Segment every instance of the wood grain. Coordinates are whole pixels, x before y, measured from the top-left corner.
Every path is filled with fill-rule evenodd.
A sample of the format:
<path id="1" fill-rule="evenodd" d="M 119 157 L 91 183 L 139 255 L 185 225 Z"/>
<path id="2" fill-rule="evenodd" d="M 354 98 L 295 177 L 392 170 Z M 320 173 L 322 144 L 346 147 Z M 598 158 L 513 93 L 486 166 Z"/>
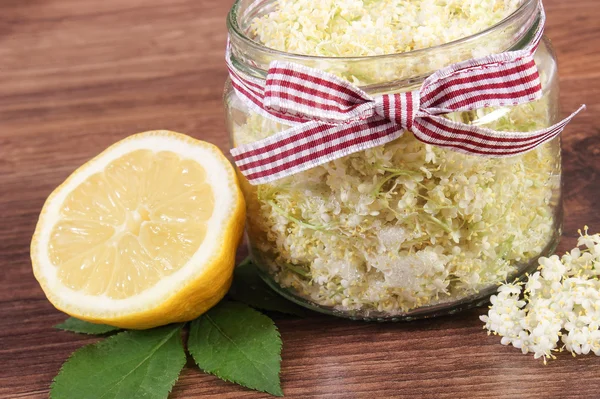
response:
<path id="1" fill-rule="evenodd" d="M 96 339 L 53 330 L 52 326 L 65 318 L 46 301 L 31 272 L 28 245 L 39 211 L 47 195 L 74 169 L 112 143 L 135 132 L 163 128 L 183 132 L 215 143 L 225 150 L 228 146 L 221 105 L 222 86 L 226 76 L 222 55 L 226 38 L 225 16 L 231 2 L 218 0 L 0 0 L 0 286 L 0 398 L 47 398 L 49 383 L 72 351 Z M 486 309 L 477 309 L 452 317 L 398 324 L 370 324 L 317 316 L 307 319 L 277 318 L 284 342 L 282 382 L 287 398 L 596 398 L 600 396 L 600 360 L 594 356 L 572 357 L 565 353 L 548 365 L 499 344 L 499 338 L 485 335 L 478 317 Z M 565 199 L 565 226 L 561 252 L 573 246 L 577 229 L 588 223 L 594 231 L 600 230 L 600 161 L 600 13 L 597 0 L 545 0 L 549 19 L 548 31 L 560 59 L 563 110 L 572 110 L 585 101 L 589 109 L 572 123 L 564 135 Z M 173 398 L 258 398 L 266 396 L 221 381 L 190 367 L 183 374 L 172 393 Z"/>

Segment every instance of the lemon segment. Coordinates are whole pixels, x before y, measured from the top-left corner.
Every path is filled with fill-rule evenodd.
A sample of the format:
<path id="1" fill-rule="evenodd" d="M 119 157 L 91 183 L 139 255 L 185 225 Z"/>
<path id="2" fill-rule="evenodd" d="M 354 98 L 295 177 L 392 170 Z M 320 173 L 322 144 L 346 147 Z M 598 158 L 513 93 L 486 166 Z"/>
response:
<path id="1" fill-rule="evenodd" d="M 131 328 L 143 328 L 193 319 L 219 301 L 230 286 L 236 248 L 243 229 L 245 207 L 232 166 L 216 147 L 174 132 L 154 131 L 132 136 L 112 146 L 76 171 L 50 195 L 43 208 L 32 242 L 32 262 L 35 274 L 50 301 L 59 309 L 81 319 Z"/>

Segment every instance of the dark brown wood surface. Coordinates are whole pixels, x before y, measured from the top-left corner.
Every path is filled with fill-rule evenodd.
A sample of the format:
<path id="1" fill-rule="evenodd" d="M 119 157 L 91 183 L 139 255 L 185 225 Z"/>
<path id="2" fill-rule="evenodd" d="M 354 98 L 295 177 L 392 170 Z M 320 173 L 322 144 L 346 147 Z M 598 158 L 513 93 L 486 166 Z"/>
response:
<path id="1" fill-rule="evenodd" d="M 55 330 L 51 327 L 66 317 L 49 305 L 31 272 L 28 245 L 41 207 L 49 192 L 80 165 L 112 143 L 136 132 L 163 128 L 182 132 L 215 143 L 226 151 L 228 144 L 220 98 L 226 74 L 222 58 L 226 37 L 225 16 L 231 1 L 215 0 L 0 0 L 0 398 L 47 398 L 49 384 L 72 351 L 96 339 Z M 546 366 L 513 348 L 499 345 L 499 338 L 486 335 L 478 318 L 486 309 L 476 309 L 451 317 L 397 324 L 371 324 L 317 316 L 307 319 L 277 318 L 283 341 L 282 385 L 287 398 L 371 398 L 600 398 L 600 359 L 592 355 L 573 358 L 564 352 Z M 573 110 L 582 102 L 589 108 L 571 124 L 564 135 L 565 201 L 565 232 L 559 251 L 573 247 L 577 229 L 588 223 L 593 231 L 600 231 L 600 14 L 598 0 L 545 0 L 549 18 L 547 31 L 555 46 L 560 62 L 563 110 Z M 184 371 L 171 396 L 175 398 L 257 398 L 266 396 L 222 381 L 190 367 Z"/>

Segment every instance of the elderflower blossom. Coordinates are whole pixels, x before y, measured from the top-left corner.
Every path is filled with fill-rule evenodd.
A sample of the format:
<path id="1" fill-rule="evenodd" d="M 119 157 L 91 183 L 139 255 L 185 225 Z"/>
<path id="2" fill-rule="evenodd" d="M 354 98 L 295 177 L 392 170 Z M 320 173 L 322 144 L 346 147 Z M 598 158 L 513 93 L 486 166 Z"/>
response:
<path id="1" fill-rule="evenodd" d="M 428 52 L 407 57 L 393 57 L 366 62 L 342 64 L 331 61 L 335 57 L 360 57 L 404 53 L 437 46 L 476 34 L 500 22 L 520 7 L 525 0 L 277 0 L 273 7 L 266 7 L 267 12 L 254 18 L 251 22 L 248 34 L 256 41 L 268 47 L 289 53 L 322 57 L 318 59 L 301 60 L 307 65 L 333 73 L 356 84 L 362 85 L 387 82 L 431 73 L 447 65 L 471 58 L 507 51 L 507 38 L 517 34 L 520 27 L 512 26 L 499 31 L 487 34 L 476 43 L 463 43 L 459 48 L 453 47 L 440 48 L 434 55 Z"/>
<path id="2" fill-rule="evenodd" d="M 421 307 L 449 304 L 479 295 L 501 282 L 523 273 L 533 259 L 548 252 L 557 239 L 556 211 L 560 198 L 560 159 L 558 142 L 554 140 L 520 156 L 505 158 L 487 158 L 467 155 L 422 143 L 409 132 L 390 143 L 353 154 L 268 184 L 252 186 L 242 177 L 241 182 L 247 204 L 247 229 L 252 255 L 280 286 L 320 306 L 351 314 L 401 316 Z M 411 50 L 437 44 L 477 32 L 494 24 L 516 9 L 521 1 L 499 0 L 342 1 L 280 0 L 274 11 L 252 22 L 258 40 L 270 47 L 292 52 L 328 51 L 330 56 L 364 55 Z M 550 126 L 553 116 L 551 90 L 546 90 L 543 99 L 514 107 L 498 107 L 446 115 L 451 119 L 506 131 L 531 131 Z M 235 146 L 257 141 L 289 128 L 247 109 L 237 97 L 228 98 L 232 119 L 232 138 Z M 357 65 L 333 72 L 352 82 L 371 82 L 424 73 L 437 64 L 428 62 L 399 66 L 387 75 L 387 65 L 362 69 Z M 541 340 L 536 347 L 542 357 L 548 350 Z M 368 21 L 375 25 L 377 32 L 359 27 Z M 542 83 L 545 88 L 550 76 L 541 70 Z M 523 333 L 515 323 L 511 336 Z M 392 46 L 375 49 L 379 40 Z M 511 307 L 525 306 L 516 299 Z M 472 55 L 457 54 L 462 60 Z"/>
<path id="3" fill-rule="evenodd" d="M 371 56 L 406 52 L 438 45 L 466 37 L 484 30 L 500 21 L 516 10 L 521 4 L 523 0 L 388 0 L 384 1 L 350 0 L 278 0 L 274 11 L 253 20 L 251 26 L 258 41 L 271 48 L 298 54 L 337 57 L 352 56 Z"/>
<path id="4" fill-rule="evenodd" d="M 278 283 L 315 303 L 342 311 L 377 311 L 392 315 L 404 313 L 419 307 L 451 302 L 473 295 L 513 276 L 531 259 L 540 255 L 556 237 L 554 214 L 560 184 L 556 143 L 549 143 L 519 157 L 495 159 L 473 157 L 424 144 L 408 132 L 394 142 L 351 155 L 274 182 L 257 186 L 243 185 L 248 207 L 247 227 L 253 254 Z M 252 113 L 243 124 L 233 126 L 236 145 L 257 140 L 284 129 L 281 125 Z M 516 107 L 502 119 L 496 120 L 496 126 L 514 122 L 517 126 L 536 122 L 540 128 L 548 120 L 546 105 L 541 102 L 529 107 Z"/>
<path id="5" fill-rule="evenodd" d="M 498 293 L 490 298 L 491 304 L 488 314 L 480 317 L 489 331 L 502 337 L 501 343 L 505 345 L 511 344 L 525 353 L 533 352 L 535 358 L 543 357 L 545 362 L 549 358 L 555 358 L 553 352 L 559 351 L 563 348 L 575 355 L 593 353 L 600 356 L 600 282 L 597 278 L 600 274 L 600 234 L 588 235 L 586 226 L 585 232 L 580 236 L 577 247 L 560 258 L 556 255 L 539 258 L 539 271 L 529 276 L 527 283 L 505 284 L 498 289 Z"/>

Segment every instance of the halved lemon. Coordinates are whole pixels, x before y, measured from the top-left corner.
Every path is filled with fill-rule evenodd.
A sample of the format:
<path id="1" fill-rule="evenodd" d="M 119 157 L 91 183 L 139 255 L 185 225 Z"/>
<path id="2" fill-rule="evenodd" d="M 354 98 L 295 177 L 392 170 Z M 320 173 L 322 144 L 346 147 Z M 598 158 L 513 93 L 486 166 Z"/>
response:
<path id="1" fill-rule="evenodd" d="M 232 166 L 217 147 L 171 131 L 152 131 L 134 135 L 115 144 L 78 169 L 49 196 L 42 210 L 31 244 L 31 256 L 34 273 L 49 300 L 57 308 L 79 319 L 126 328 L 140 329 L 194 319 L 214 305 L 225 295 L 231 283 L 236 250 L 242 235 L 245 215 L 245 204 Z"/>

